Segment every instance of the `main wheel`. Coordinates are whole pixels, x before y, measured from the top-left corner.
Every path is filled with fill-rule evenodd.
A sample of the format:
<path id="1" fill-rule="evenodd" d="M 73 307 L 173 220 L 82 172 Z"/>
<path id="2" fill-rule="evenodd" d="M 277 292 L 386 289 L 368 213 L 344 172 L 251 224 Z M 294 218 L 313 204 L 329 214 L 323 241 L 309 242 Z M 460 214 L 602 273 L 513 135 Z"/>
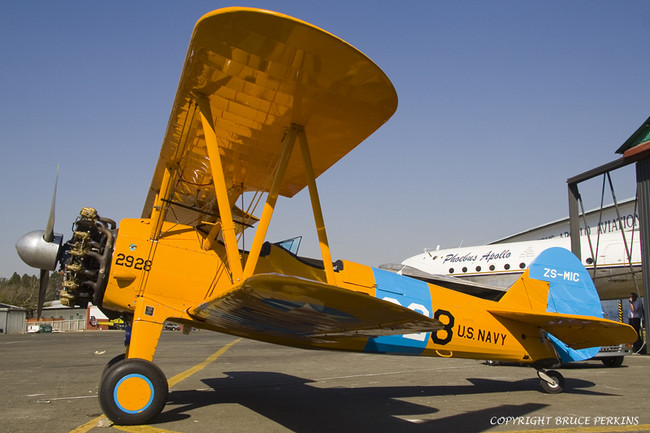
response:
<path id="1" fill-rule="evenodd" d="M 125 353 L 122 353 L 110 359 L 104 368 L 102 372 L 102 378 L 106 372 L 113 366 L 117 363 L 125 359 L 126 357 Z"/>
<path id="2" fill-rule="evenodd" d="M 550 370 L 543 372 L 548 376 L 554 381 L 554 383 L 550 383 L 545 380 L 540 376 L 540 384 L 543 390 L 547 393 L 553 394 L 562 392 L 565 384 L 563 376 L 558 372 L 553 370 Z"/>
<path id="3" fill-rule="evenodd" d="M 168 384 L 163 372 L 154 363 L 141 359 L 124 359 L 107 368 L 103 375 L 99 387 L 99 402 L 102 410 L 110 420 L 119 425 L 129 425 L 146 424 L 160 413 L 166 404 L 168 393 Z"/>

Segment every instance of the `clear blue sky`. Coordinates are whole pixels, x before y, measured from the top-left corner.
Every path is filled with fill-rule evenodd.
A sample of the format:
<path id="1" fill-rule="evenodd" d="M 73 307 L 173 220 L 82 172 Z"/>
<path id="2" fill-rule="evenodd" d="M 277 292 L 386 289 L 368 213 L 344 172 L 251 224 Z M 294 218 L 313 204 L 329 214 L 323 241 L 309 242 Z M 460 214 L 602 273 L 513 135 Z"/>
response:
<path id="1" fill-rule="evenodd" d="M 428 247 L 479 244 L 567 215 L 566 178 L 617 158 L 614 152 L 650 114 L 650 58 L 648 54 L 650 2 L 645 1 L 399 1 L 300 1 L 238 2 L 282 12 L 318 25 L 358 47 L 388 73 L 401 100 L 395 117 L 318 180 L 334 258 L 343 258 L 371 265 L 399 261 Z M 95 206 L 102 215 L 116 219 L 139 217 L 162 140 L 193 25 L 205 12 L 228 5 L 217 1 L 122 1 L 100 2 L 71 0 L 63 1 L 5 1 L 0 16 L 0 138 L 2 145 L 0 236 L 0 277 L 30 271 L 17 257 L 13 244 L 23 233 L 45 227 L 57 164 L 61 166 L 55 230 L 69 238 L 71 224 L 82 206 Z M 306 193 L 281 201 L 269 237 L 273 241 L 305 233 L 302 254 L 317 255 Z M 634 195 L 633 169 L 614 176 L 619 200 Z M 586 207 L 598 206 L 600 183 L 586 199 Z"/>

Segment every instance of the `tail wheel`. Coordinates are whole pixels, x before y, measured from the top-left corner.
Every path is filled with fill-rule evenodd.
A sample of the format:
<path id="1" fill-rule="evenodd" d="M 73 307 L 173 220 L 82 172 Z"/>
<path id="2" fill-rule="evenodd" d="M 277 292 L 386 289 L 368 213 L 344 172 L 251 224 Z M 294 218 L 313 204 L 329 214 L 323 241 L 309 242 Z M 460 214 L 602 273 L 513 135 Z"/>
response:
<path id="1" fill-rule="evenodd" d="M 154 363 L 141 359 L 126 359 L 109 366 L 103 375 L 99 387 L 99 400 L 101 409 L 111 421 L 119 425 L 129 425 L 146 424 L 158 415 L 165 406 L 168 395 L 168 384 L 163 372 Z"/>
<path id="2" fill-rule="evenodd" d="M 560 393 L 563 391 L 565 383 L 564 377 L 558 372 L 553 370 L 549 370 L 542 373 L 538 372 L 538 374 L 540 377 L 540 384 L 543 389 L 546 393 L 553 394 Z M 546 378 L 551 379 L 549 382 Z"/>

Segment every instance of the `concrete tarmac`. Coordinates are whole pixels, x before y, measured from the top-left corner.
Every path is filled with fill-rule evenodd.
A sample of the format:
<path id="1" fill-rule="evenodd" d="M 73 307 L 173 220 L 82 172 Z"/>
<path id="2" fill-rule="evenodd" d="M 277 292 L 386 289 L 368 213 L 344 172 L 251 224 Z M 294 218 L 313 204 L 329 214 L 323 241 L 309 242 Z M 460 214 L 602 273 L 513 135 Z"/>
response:
<path id="1" fill-rule="evenodd" d="M 581 432 L 650 431 L 649 393 L 650 385 L 650 356 L 628 356 L 621 368 L 605 368 L 600 362 L 591 361 L 560 369 L 566 380 L 566 389 L 562 394 L 550 395 L 542 392 L 534 369 L 515 366 L 491 366 L 476 360 L 387 356 L 301 350 L 267 344 L 204 331 L 194 332 L 187 336 L 175 331 L 164 331 L 154 360 L 173 383 L 164 412 L 150 426 L 126 427 L 112 425 L 102 416 L 97 397 L 99 378 L 105 363 L 123 350 L 123 333 L 118 331 L 94 331 L 78 333 L 0 336 L 0 381 L 4 395 L 0 404 L 0 432 L 178 432 L 184 433 L 235 432 L 482 432 L 490 431 Z M 221 353 L 216 353 L 232 341 L 237 342 Z"/>

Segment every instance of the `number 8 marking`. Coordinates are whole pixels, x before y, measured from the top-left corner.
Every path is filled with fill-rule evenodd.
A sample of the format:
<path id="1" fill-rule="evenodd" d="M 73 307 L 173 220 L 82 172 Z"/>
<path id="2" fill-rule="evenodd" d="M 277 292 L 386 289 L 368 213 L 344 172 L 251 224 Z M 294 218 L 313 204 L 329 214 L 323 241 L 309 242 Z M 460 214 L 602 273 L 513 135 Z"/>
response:
<path id="1" fill-rule="evenodd" d="M 453 336 L 454 317 L 449 311 L 440 309 L 434 313 L 434 319 L 440 320 L 440 317 L 444 316 L 448 318 L 448 323 L 441 329 L 435 332 L 431 332 L 431 340 L 435 343 L 440 345 L 444 345 L 450 342 Z M 442 331 L 446 333 L 444 338 L 439 338 L 438 333 Z"/>

